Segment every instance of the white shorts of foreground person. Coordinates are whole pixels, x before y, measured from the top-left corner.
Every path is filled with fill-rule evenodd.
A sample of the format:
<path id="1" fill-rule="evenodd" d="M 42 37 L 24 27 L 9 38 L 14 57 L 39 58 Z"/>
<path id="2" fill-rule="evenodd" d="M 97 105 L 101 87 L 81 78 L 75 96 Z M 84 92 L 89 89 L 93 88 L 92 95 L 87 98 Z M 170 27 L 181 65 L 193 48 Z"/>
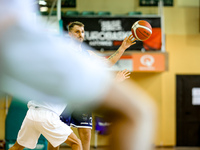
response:
<path id="1" fill-rule="evenodd" d="M 18 134 L 17 141 L 20 145 L 24 145 L 23 146 L 28 148 L 33 149 L 35 148 L 39 138 L 41 134 L 50 142 L 51 142 L 54 147 L 56 147 L 63 143 L 67 140 L 67 138 L 72 132 L 72 131 L 69 126 L 68 126 L 61 121 L 58 115 L 54 113 L 54 112 L 47 109 L 41 108 L 39 108 L 31 106 L 28 111 L 20 129 Z"/>

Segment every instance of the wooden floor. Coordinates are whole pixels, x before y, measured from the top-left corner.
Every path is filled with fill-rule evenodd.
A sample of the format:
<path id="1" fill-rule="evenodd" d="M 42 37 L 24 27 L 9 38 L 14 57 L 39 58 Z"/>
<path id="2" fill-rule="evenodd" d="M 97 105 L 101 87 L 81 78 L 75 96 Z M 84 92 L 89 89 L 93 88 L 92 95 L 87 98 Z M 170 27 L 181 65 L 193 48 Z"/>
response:
<path id="1" fill-rule="evenodd" d="M 200 150 L 200 147 L 157 147 L 153 150 Z M 98 148 L 91 147 L 91 149 L 89 150 L 104 150 L 107 148 L 103 147 L 96 147 Z M 60 150 L 71 150 L 71 148 L 67 147 L 61 147 Z"/>
<path id="2" fill-rule="evenodd" d="M 200 150 L 200 147 L 157 147 L 153 150 Z M 96 147 L 98 148 L 91 147 L 91 149 L 89 150 L 104 150 L 107 148 L 103 147 Z M 61 147 L 60 150 L 71 150 L 71 148 L 69 147 Z M 0 150 L 5 150 L 1 148 L 0 148 Z"/>

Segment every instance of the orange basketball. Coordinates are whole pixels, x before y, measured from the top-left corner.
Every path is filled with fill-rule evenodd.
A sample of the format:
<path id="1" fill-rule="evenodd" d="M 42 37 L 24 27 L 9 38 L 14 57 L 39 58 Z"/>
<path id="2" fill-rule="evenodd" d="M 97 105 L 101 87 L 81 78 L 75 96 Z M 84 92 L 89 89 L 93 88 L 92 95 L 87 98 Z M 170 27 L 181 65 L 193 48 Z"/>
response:
<path id="1" fill-rule="evenodd" d="M 133 35 L 136 39 L 140 41 L 144 41 L 146 40 L 151 36 L 152 32 L 152 28 L 151 26 L 147 21 L 143 20 L 138 20 L 140 21 L 135 22 L 132 27 L 131 30 Z"/>

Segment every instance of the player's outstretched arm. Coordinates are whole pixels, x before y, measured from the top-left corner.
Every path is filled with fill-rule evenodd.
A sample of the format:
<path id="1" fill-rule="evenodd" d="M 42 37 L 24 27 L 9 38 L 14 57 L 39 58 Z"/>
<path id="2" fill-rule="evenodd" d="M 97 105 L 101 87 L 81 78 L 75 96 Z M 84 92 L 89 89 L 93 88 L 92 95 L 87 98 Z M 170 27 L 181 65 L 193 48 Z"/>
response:
<path id="1" fill-rule="evenodd" d="M 118 61 L 125 51 L 125 50 L 136 43 L 135 41 L 137 40 L 132 36 L 134 35 L 130 35 L 130 36 L 125 38 L 122 43 L 122 44 L 117 51 L 108 58 L 109 64 L 111 66 L 112 66 Z"/>

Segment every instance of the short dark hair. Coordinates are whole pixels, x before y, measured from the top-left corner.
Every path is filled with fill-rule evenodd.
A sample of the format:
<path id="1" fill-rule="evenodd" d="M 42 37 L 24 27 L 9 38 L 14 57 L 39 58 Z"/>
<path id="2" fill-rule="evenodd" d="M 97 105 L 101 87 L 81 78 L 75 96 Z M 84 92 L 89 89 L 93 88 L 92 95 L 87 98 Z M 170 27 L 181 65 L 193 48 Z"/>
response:
<path id="1" fill-rule="evenodd" d="M 84 24 L 78 21 L 73 21 L 75 22 L 70 22 L 67 28 L 68 28 L 69 33 L 75 25 L 82 27 L 84 27 Z"/>

